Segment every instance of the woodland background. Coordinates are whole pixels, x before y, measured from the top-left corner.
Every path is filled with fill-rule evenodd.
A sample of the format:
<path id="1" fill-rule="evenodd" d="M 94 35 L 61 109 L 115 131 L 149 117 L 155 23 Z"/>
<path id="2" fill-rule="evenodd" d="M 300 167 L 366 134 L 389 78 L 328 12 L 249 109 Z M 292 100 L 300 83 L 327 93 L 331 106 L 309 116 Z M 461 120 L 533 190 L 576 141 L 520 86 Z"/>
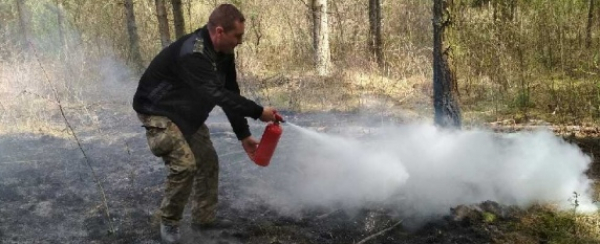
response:
<path id="1" fill-rule="evenodd" d="M 237 65 L 244 94 L 263 103 L 295 111 L 333 110 L 340 111 L 354 111 L 370 109 L 406 117 L 432 117 L 432 72 L 433 1 L 411 0 L 383 0 L 312 1 L 294 0 L 272 1 L 232 1 L 245 13 L 247 20 L 244 44 L 237 49 Z M 600 4 L 595 0 L 456 0 L 444 1 L 451 24 L 445 34 L 447 42 L 445 51 L 456 78 L 454 86 L 465 124 L 509 120 L 513 123 L 541 120 L 551 123 L 572 124 L 595 123 L 600 116 L 600 86 L 598 80 L 600 68 Z M 40 87 L 58 92 L 59 98 L 75 107 L 85 103 L 90 85 L 98 85 L 109 77 L 125 83 L 136 83 L 142 69 L 162 47 L 179 36 L 203 26 L 211 10 L 222 1 L 181 0 L 172 1 L 156 0 L 135 1 L 1 0 L 0 5 L 0 49 L 2 68 L 2 92 L 13 98 L 2 101 L 3 118 L 8 119 L 21 114 L 35 124 L 44 121 L 32 121 L 44 114 L 36 103 L 26 107 L 15 100 L 22 99 L 29 104 L 48 96 Z M 27 78 L 10 71 L 27 70 Z M 108 89 L 119 90 L 118 85 L 105 85 Z M 33 86 L 31 79 L 41 84 Z M 121 100 L 129 102 L 125 94 Z"/>

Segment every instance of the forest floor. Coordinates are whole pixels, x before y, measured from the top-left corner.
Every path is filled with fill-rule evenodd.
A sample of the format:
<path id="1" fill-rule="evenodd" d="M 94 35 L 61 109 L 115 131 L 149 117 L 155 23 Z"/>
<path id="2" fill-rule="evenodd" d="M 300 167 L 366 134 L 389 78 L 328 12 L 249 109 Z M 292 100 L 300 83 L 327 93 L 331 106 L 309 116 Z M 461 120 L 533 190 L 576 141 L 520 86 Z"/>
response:
<path id="1" fill-rule="evenodd" d="M 160 243 L 156 210 L 160 202 L 166 172 L 161 161 L 148 151 L 143 129 L 130 112 L 120 112 L 105 107 L 93 109 L 97 116 L 97 126 L 89 128 L 72 121 L 82 145 L 81 149 L 67 132 L 64 136 L 44 133 L 0 134 L 0 243 Z M 514 243 L 600 243 L 597 232 L 599 216 L 564 213 L 545 206 L 534 206 L 526 210 L 487 201 L 477 204 L 456 206 L 448 210 L 447 214 L 416 226 L 404 225 L 408 221 L 390 207 L 363 207 L 351 213 L 336 209 L 305 209 L 291 216 L 268 207 L 262 200 L 245 194 L 240 186 L 262 174 L 261 168 L 251 163 L 241 151 L 239 145 L 225 120 L 221 118 L 209 122 L 213 142 L 221 159 L 219 216 L 233 221 L 234 225 L 229 229 L 197 232 L 189 229 L 189 212 L 186 211 L 182 225 L 183 243 L 267 243 L 271 244 L 306 243 Z M 556 134 L 576 143 L 588 155 L 600 155 L 599 132 L 597 128 L 554 127 Z M 287 114 L 295 123 L 309 127 L 328 127 L 321 120 L 320 114 Z M 490 126 L 503 134 L 527 128 L 515 125 L 494 124 Z M 595 159 L 587 174 L 594 180 L 600 178 L 600 163 Z M 256 135 L 264 128 L 262 124 L 252 123 L 252 130 Z M 99 189 L 100 182 L 104 193 Z"/>

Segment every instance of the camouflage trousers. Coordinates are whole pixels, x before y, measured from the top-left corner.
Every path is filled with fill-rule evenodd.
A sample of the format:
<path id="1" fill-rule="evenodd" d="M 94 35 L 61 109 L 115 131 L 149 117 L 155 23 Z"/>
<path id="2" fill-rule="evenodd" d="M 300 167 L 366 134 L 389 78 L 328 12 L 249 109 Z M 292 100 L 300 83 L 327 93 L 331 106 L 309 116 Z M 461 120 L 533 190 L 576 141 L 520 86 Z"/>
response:
<path id="1" fill-rule="evenodd" d="M 167 117 L 159 116 L 153 116 L 138 114 L 138 117 L 146 129 L 146 135 L 151 152 L 158 157 L 162 157 L 168 171 L 164 194 L 160 208 L 162 222 L 171 225 L 177 225 L 181 219 L 186 204 L 191 194 L 191 204 L 192 224 L 205 224 L 213 222 L 216 217 L 216 209 L 218 198 L 218 174 L 219 168 L 217 155 L 210 138 L 210 134 L 206 125 L 202 125 L 198 131 L 186 139 L 177 126 Z"/>

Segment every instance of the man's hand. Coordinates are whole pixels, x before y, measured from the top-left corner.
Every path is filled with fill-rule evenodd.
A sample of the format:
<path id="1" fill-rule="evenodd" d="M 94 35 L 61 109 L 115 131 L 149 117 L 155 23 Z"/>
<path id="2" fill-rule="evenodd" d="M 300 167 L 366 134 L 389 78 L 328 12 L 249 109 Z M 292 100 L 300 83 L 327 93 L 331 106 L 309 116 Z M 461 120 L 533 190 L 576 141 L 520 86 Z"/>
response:
<path id="1" fill-rule="evenodd" d="M 261 117 L 260 115 L 260 120 L 264 122 L 269 122 L 273 121 L 273 122 L 277 120 L 275 114 L 276 114 L 276 110 L 274 108 L 270 107 L 264 107 L 263 110 Z"/>
<path id="2" fill-rule="evenodd" d="M 253 160 L 256 150 L 258 146 L 259 142 L 256 140 L 251 136 L 245 138 L 241 141 L 243 149 L 244 149 L 250 159 Z"/>

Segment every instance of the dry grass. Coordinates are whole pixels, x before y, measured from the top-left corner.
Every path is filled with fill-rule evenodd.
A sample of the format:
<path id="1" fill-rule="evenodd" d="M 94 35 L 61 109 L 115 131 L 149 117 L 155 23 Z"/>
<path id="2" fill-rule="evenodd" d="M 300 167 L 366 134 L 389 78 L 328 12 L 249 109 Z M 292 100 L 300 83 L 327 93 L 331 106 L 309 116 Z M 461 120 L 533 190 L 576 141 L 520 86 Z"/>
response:
<path id="1" fill-rule="evenodd" d="M 552 206 L 538 206 L 532 207 L 523 213 L 516 221 L 504 224 L 503 228 L 506 228 L 504 233 L 496 238 L 497 243 L 516 243 L 531 244 L 543 242 L 546 243 L 567 244 L 576 243 L 587 243 L 591 244 L 600 242 L 600 213 L 588 214 L 575 214 L 571 211 L 560 211 Z"/>
<path id="2" fill-rule="evenodd" d="M 35 66 L 31 64 L 19 64 L 3 62 L 0 68 L 2 75 L 0 79 L 0 98 L 1 112 L 0 121 L 3 125 L 0 130 L 1 134 L 20 133 L 46 133 L 54 135 L 63 135 L 66 128 L 62 122 L 53 117 L 57 116 L 58 106 L 53 101 L 50 90 L 43 84 L 43 80 L 35 77 L 43 77 L 42 72 L 38 69 L 30 68 Z"/>
<path id="3" fill-rule="evenodd" d="M 317 111 L 342 111 L 347 112 L 368 111 L 372 113 L 380 113 L 400 117 L 415 119 L 419 117 L 429 117 L 431 102 L 430 82 L 424 76 L 416 76 L 397 79 L 380 75 L 374 71 L 349 70 L 339 71 L 327 77 L 321 77 L 312 72 L 301 71 L 289 72 L 262 79 L 256 76 L 243 75 L 241 85 L 244 93 L 258 99 L 260 103 L 277 107 L 283 109 L 306 112 Z"/>
<path id="4" fill-rule="evenodd" d="M 496 243 L 516 243 L 531 244 L 544 242 L 545 243 L 567 244 L 576 243 L 600 243 L 600 212 L 586 213 L 575 213 L 576 207 L 574 199 L 570 199 L 573 208 L 569 210 L 561 210 L 553 205 L 535 205 L 519 214 L 515 220 L 505 223 L 500 224 L 500 227 L 503 231 L 501 235 L 496 237 Z M 597 181 L 593 187 L 595 194 L 593 201 L 599 201 L 600 185 Z"/>
<path id="5" fill-rule="evenodd" d="M 98 125 L 98 116 L 93 109 L 101 100 L 96 99 L 101 96 L 107 96 L 96 86 L 90 85 L 90 81 L 79 81 L 77 74 L 70 76 L 61 68 L 59 60 L 40 58 L 41 62 L 44 69 L 40 68 L 40 63 L 37 59 L 29 60 L 16 60 L 9 62 L 5 60 L 0 63 L 0 115 L 0 123 L 2 123 L 0 134 L 36 133 L 47 134 L 63 138 L 72 137 L 69 133 L 60 109 L 61 105 L 68 120 L 77 125 L 77 131 L 95 130 Z M 82 70 L 82 72 L 92 72 L 92 70 Z M 110 104 L 104 101 L 106 106 Z"/>

